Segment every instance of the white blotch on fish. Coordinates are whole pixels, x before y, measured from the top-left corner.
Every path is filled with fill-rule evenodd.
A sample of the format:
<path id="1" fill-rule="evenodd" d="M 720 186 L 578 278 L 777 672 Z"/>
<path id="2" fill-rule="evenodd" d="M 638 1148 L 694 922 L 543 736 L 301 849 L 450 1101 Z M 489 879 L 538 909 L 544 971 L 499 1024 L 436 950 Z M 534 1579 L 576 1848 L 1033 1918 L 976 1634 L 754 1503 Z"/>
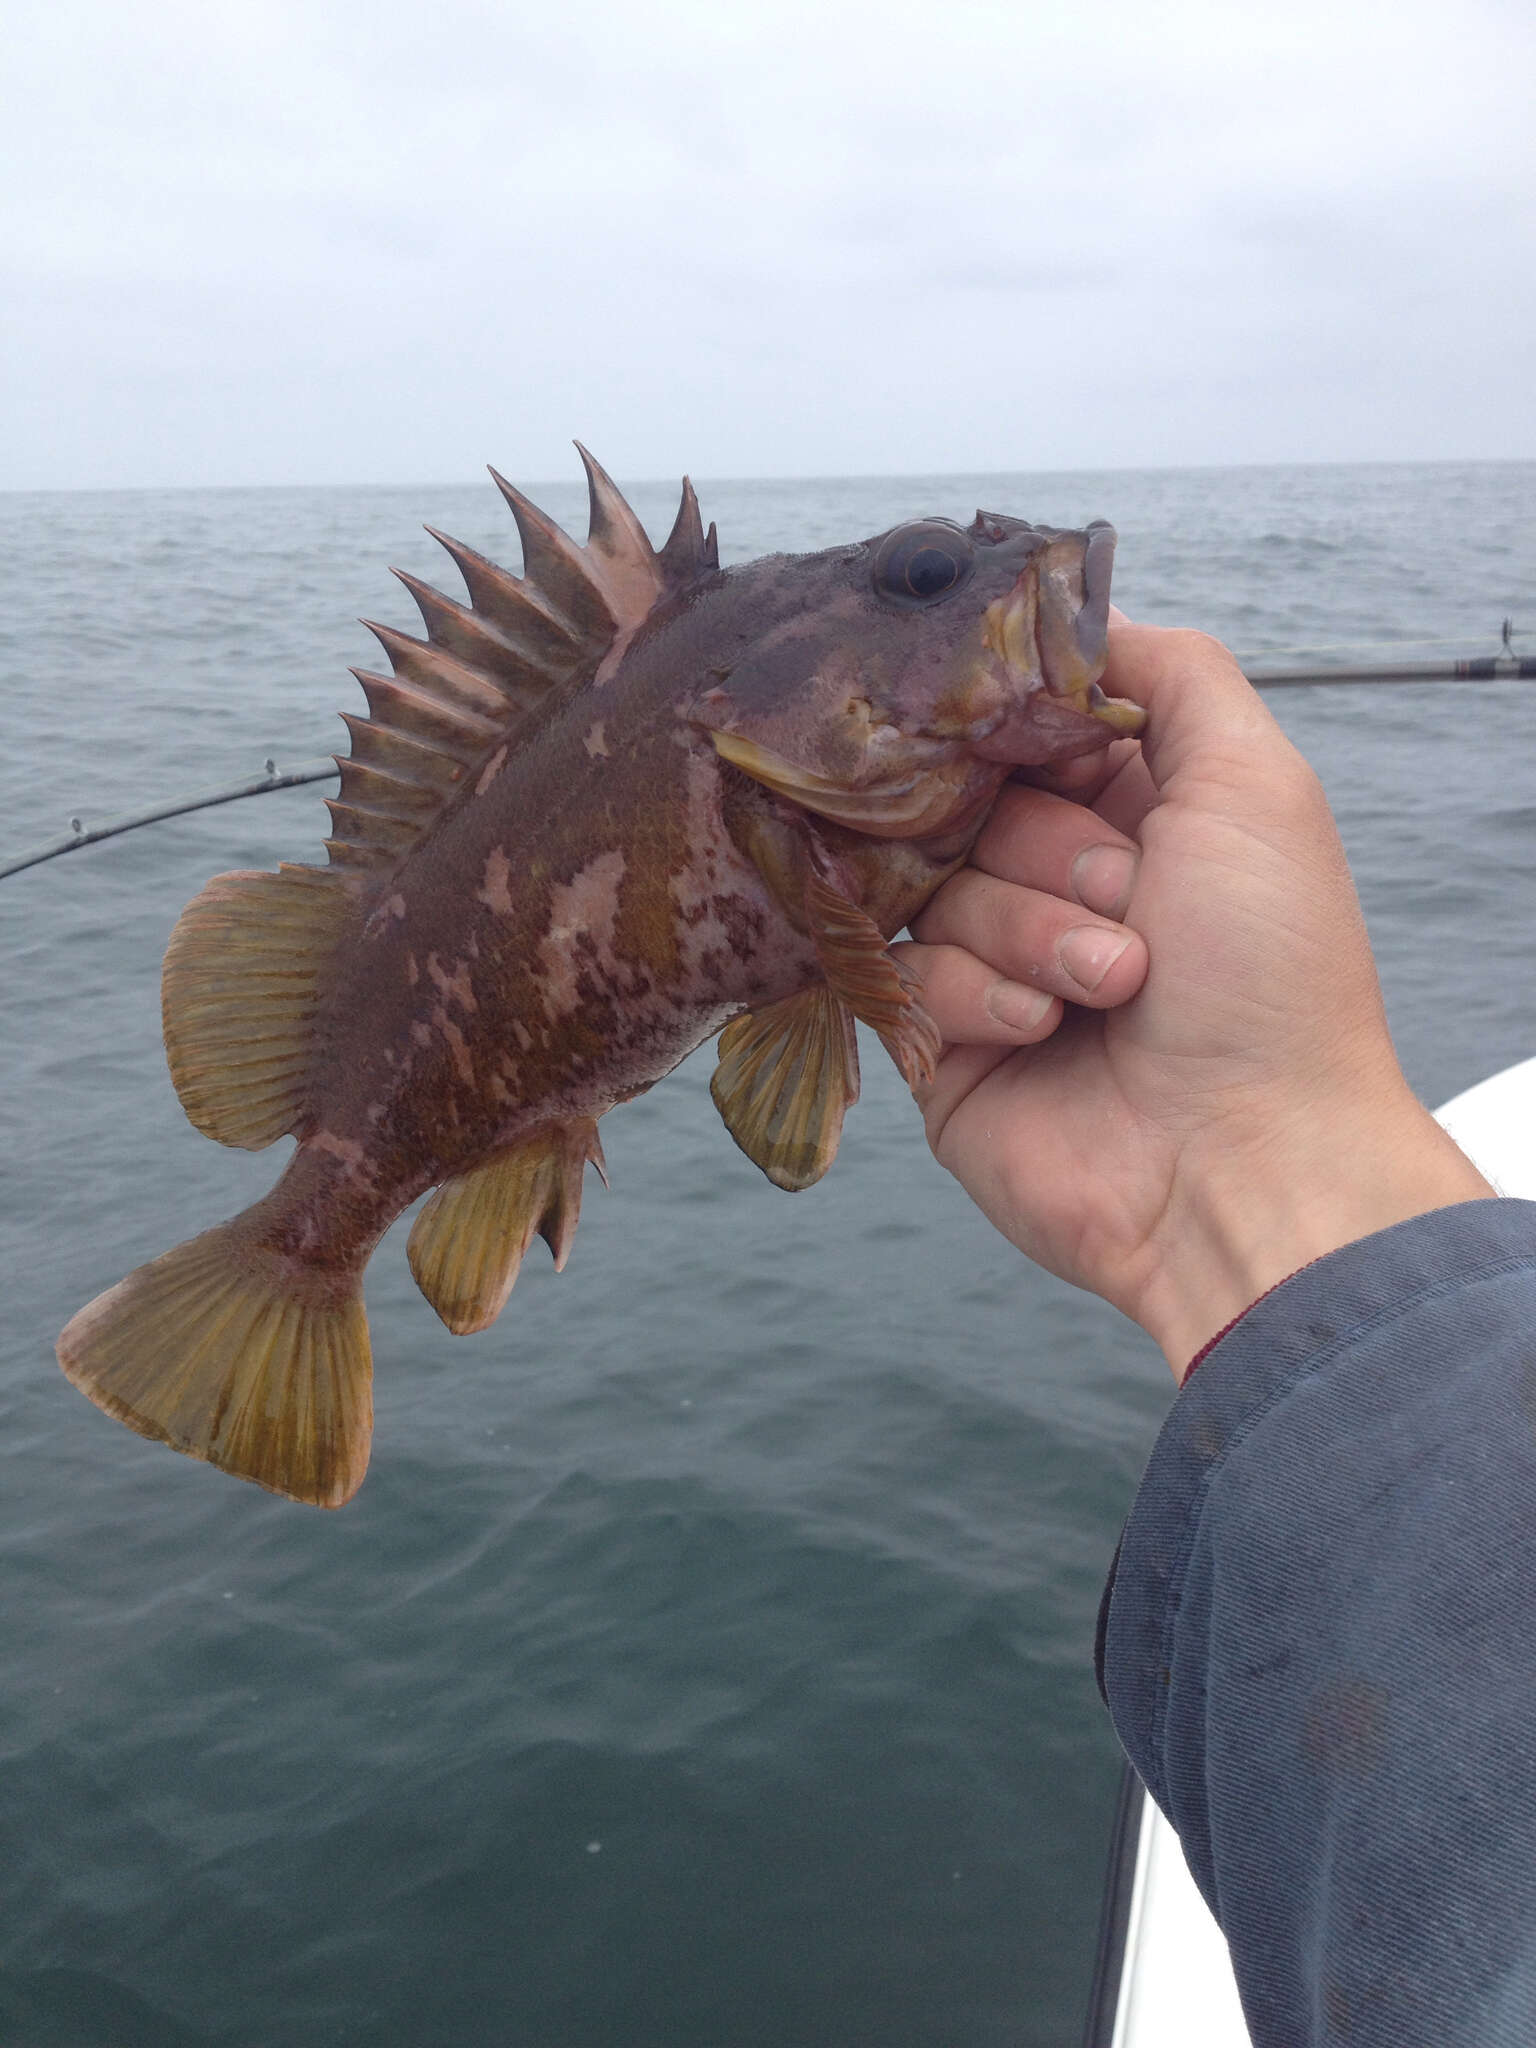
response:
<path id="1" fill-rule="evenodd" d="M 579 983 L 582 969 L 599 977 L 610 989 L 617 985 L 621 971 L 614 950 L 620 890 L 627 863 L 623 851 L 604 852 L 578 871 L 569 883 L 550 886 L 550 924 L 539 944 L 540 967 L 545 978 L 545 1011 L 551 1019 L 574 1012 L 579 1004 Z"/>

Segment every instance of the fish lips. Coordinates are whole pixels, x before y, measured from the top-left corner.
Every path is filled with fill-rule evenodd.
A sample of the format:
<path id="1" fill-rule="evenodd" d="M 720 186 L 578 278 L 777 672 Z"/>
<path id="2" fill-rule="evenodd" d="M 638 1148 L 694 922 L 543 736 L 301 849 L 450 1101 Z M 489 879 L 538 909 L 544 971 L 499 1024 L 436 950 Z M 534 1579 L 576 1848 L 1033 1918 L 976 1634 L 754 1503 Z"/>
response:
<path id="1" fill-rule="evenodd" d="M 1073 621 L 1073 633 L 1079 653 L 1084 663 L 1097 674 L 1101 673 L 1107 654 L 1108 614 L 1113 561 L 1118 536 L 1108 521 L 1094 520 L 1087 527 L 1082 572 L 1084 600 Z"/>
<path id="2" fill-rule="evenodd" d="M 1130 700 L 1108 697 L 1095 681 L 1079 695 L 1059 696 L 1045 688 L 1037 688 L 1029 700 L 985 734 L 970 743 L 969 752 L 983 761 L 1015 767 L 1042 767 L 1101 750 L 1116 738 L 1139 735 L 1145 724 L 1145 711 Z"/>
<path id="3" fill-rule="evenodd" d="M 973 735 L 969 749 L 982 759 L 1017 766 L 1037 766 L 1097 750 L 1116 737 L 1139 734 L 1145 724 L 1145 712 L 1131 701 L 1107 696 L 1099 682 L 1107 658 L 1110 587 L 1117 533 L 1107 521 L 1093 521 L 1085 530 L 1079 546 L 1066 553 L 1060 535 L 1025 567 L 1006 602 L 998 635 L 1006 659 L 1011 702 L 986 732 Z"/>

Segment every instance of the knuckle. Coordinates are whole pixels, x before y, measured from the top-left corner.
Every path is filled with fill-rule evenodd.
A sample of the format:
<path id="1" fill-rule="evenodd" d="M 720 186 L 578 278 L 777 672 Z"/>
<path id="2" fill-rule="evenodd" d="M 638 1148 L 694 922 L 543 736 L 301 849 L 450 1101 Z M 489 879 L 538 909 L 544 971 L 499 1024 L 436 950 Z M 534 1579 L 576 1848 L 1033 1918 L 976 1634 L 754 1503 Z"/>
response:
<path id="1" fill-rule="evenodd" d="M 1235 657 L 1225 643 L 1210 633 L 1197 628 L 1180 627 L 1169 629 L 1177 645 L 1177 651 L 1191 661 L 1216 662 L 1240 673 Z"/>

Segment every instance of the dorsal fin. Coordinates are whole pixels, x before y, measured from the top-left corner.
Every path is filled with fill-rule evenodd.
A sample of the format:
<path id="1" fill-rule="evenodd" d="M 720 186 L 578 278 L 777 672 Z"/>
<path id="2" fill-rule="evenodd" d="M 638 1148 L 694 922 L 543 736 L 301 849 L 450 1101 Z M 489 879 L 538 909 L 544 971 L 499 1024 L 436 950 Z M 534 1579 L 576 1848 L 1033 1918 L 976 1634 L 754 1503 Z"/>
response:
<path id="1" fill-rule="evenodd" d="M 580 645 L 579 629 L 536 586 L 526 583 L 475 550 L 428 525 L 426 530 L 449 552 L 464 580 L 475 612 L 494 624 L 531 664 L 544 664 Z"/>
<path id="2" fill-rule="evenodd" d="M 464 662 L 490 674 L 515 702 L 530 706 L 544 692 L 549 676 L 575 667 L 570 638 L 550 624 L 539 635 L 541 660 L 536 657 L 525 639 L 520 642 L 484 611 L 460 604 L 398 568 L 392 572 L 413 596 L 427 628 L 429 640 Z"/>
<path id="3" fill-rule="evenodd" d="M 685 475 L 682 486 L 682 496 L 672 530 L 660 553 L 659 559 L 670 588 L 682 587 L 718 569 L 719 564 L 714 523 L 705 535 L 697 499 L 690 480 Z"/>
<path id="4" fill-rule="evenodd" d="M 605 592 L 620 627 L 630 626 L 647 615 L 665 588 L 665 572 L 640 522 L 609 477 L 579 441 L 575 444 L 588 478 L 590 507 L 587 558 L 598 566 Z"/>
<path id="5" fill-rule="evenodd" d="M 497 723 L 504 721 L 509 705 L 509 693 L 494 673 L 481 665 L 464 661 L 440 644 L 414 637 L 367 619 L 361 621 L 380 643 L 398 680 L 442 699 L 444 703 Z"/>
<path id="6" fill-rule="evenodd" d="M 547 599 L 571 620 L 574 631 L 583 638 L 608 645 L 619 623 L 616 607 L 610 603 L 600 577 L 585 550 L 493 468 L 489 471 L 516 520 L 523 552 L 525 580 L 536 584 Z"/>
<path id="7" fill-rule="evenodd" d="M 392 677 L 354 669 L 368 702 L 368 718 L 345 717 L 353 743 L 349 757 L 337 757 L 342 776 L 329 847 L 332 864 L 362 878 L 394 867 L 432 826 L 443 807 L 524 719 L 536 715 L 549 693 L 596 669 L 617 636 L 635 627 L 657 603 L 718 566 L 713 527 L 703 536 L 696 498 L 687 480 L 673 532 L 660 554 L 606 471 L 577 443 L 589 485 L 591 513 L 588 543 L 581 547 L 507 481 L 491 471 L 517 522 L 524 560 L 521 578 L 430 526 L 463 575 L 469 603 L 455 601 L 418 578 L 395 570 L 421 611 L 426 639 L 365 620 L 389 659 Z"/>

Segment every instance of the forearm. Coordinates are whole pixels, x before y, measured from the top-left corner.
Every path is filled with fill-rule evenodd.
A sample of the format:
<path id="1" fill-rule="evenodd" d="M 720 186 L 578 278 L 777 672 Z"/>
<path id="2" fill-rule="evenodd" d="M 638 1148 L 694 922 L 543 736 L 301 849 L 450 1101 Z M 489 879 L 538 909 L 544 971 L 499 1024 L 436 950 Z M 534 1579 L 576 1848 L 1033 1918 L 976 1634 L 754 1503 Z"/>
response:
<path id="1" fill-rule="evenodd" d="M 1536 1537 L 1536 1205 L 1496 1202 L 1447 1209 L 1336 1253 L 1280 1286 L 1217 1346 L 1178 1398 L 1132 1511 L 1107 1604 L 1103 1677 L 1117 1727 L 1140 1772 L 1177 1827 L 1193 1870 L 1228 1937 L 1256 2044 L 1285 2048 L 1346 2038 L 1359 2048 L 1418 2042 L 1528 2045 L 1536 2036 Z"/>

